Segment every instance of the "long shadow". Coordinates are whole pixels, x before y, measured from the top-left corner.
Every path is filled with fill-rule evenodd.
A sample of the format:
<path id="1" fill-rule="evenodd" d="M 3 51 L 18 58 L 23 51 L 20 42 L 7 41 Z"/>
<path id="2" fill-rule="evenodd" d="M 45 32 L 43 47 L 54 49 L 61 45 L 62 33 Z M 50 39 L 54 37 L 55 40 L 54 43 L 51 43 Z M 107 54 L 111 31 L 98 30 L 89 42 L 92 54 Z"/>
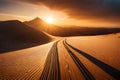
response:
<path id="1" fill-rule="evenodd" d="M 41 45 L 42 44 L 48 43 L 48 42 L 52 41 L 52 38 L 44 33 L 44 32 L 36 30 L 37 29 L 32 28 L 29 26 L 17 20 L 10 20 L 8 21 L 1 21 L 0 24 L 0 54 L 6 53 L 7 52 L 19 50 L 32 47 Z"/>
<path id="2" fill-rule="evenodd" d="M 95 80 L 94 76 L 90 73 L 88 69 L 85 67 L 81 61 L 80 59 L 79 61 L 79 59 L 69 48 L 65 43 L 63 40 L 63 44 L 66 49 L 73 60 L 81 72 L 85 78 L 85 80 Z"/>
<path id="3" fill-rule="evenodd" d="M 44 42 L 39 42 L 41 41 L 37 42 L 19 42 L 15 43 L 15 44 L 11 42 L 11 43 L 4 45 L 3 45 L 6 41 L 4 41 L 1 46 L 1 42 L 0 45 L 0 54 L 6 54 L 4 53 L 15 51 L 29 48 L 39 46 L 43 44 L 49 43 L 51 41 L 46 42 L 48 41 Z"/>
<path id="4" fill-rule="evenodd" d="M 65 42 L 68 46 L 76 51 L 88 59 L 99 67 L 107 73 L 113 77 L 117 80 L 120 80 L 120 71 L 116 69 L 105 63 L 95 58 L 87 53 L 80 50 L 67 43 L 66 39 Z"/>

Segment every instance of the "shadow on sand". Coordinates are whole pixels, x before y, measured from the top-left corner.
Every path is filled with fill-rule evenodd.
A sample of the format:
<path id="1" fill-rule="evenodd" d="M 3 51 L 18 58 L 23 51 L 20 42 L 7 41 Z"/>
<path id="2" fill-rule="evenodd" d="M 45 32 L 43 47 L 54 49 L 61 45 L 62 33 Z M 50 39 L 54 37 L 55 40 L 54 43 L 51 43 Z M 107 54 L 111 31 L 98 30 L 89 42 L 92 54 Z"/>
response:
<path id="1" fill-rule="evenodd" d="M 13 51 L 17 50 L 31 47 L 40 45 L 46 43 L 50 42 L 52 39 L 49 35 L 46 34 L 41 31 L 38 31 L 32 28 L 17 20 L 11 20 L 9 21 L 4 21 L 0 22 L 0 54 L 3 53 L 11 51 Z"/>
<path id="2" fill-rule="evenodd" d="M 95 64 L 107 73 L 113 77 L 117 80 L 120 80 L 120 71 L 116 69 L 105 63 L 95 58 L 87 53 L 80 50 L 67 43 L 66 39 L 65 42 L 68 46 L 82 55 Z"/>

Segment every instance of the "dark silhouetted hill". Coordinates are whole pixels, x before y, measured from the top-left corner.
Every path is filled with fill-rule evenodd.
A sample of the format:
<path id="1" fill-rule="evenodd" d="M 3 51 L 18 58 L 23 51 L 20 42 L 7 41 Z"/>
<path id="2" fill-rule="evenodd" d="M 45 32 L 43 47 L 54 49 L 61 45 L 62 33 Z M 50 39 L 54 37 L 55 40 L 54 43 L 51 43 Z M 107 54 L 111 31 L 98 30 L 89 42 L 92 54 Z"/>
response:
<path id="1" fill-rule="evenodd" d="M 9 51 L 21 49 L 30 47 L 38 45 L 49 42 L 53 39 L 52 38 L 46 34 L 40 31 L 38 31 L 21 22 L 17 20 L 12 20 L 8 21 L 1 21 L 0 24 L 0 53 L 4 52 L 8 52 Z"/>
<path id="2" fill-rule="evenodd" d="M 57 36 L 58 34 L 58 36 L 62 34 L 60 33 L 65 29 L 62 27 L 51 24 L 49 24 L 45 22 L 39 18 L 38 17 L 34 19 L 33 20 L 24 22 L 25 24 L 35 29 L 40 31 L 44 31 L 52 35 L 53 35 Z"/>
<path id="3" fill-rule="evenodd" d="M 105 28 L 97 27 L 99 28 L 91 27 L 93 28 L 89 27 L 78 27 L 74 26 L 70 27 L 63 27 L 50 24 L 48 24 L 39 18 L 38 17 L 34 19 L 33 20 L 24 22 L 26 24 L 30 26 L 35 29 L 39 30 L 40 31 L 44 31 L 52 35 L 57 36 L 78 36 L 93 35 L 101 35 L 105 34 L 116 33 L 120 32 L 120 28 Z"/>

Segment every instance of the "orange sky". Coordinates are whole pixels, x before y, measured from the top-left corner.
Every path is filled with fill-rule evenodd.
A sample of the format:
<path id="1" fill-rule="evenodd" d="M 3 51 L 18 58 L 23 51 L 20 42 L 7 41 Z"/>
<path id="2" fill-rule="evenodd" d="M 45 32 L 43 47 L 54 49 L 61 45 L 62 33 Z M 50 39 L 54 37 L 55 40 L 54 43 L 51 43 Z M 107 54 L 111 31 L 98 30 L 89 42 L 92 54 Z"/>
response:
<path id="1" fill-rule="evenodd" d="M 79 17 L 79 19 L 72 17 L 69 15 L 68 15 L 67 11 L 61 10 L 52 9 L 42 4 L 37 5 L 29 3 L 18 2 L 14 1 L 8 1 L 10 2 L 6 2 L 10 4 L 5 6 L 0 6 L 1 7 L 0 10 L 0 20 L 6 20 L 17 19 L 23 21 L 30 20 L 36 17 L 40 17 L 41 19 L 46 20 L 46 18 L 51 17 L 52 17 L 54 21 L 53 23 L 57 25 L 68 25 L 83 26 L 92 26 L 97 27 L 97 26 L 101 27 L 99 26 L 106 27 L 118 27 L 120 26 L 119 19 L 118 21 L 102 19 L 92 18 L 83 18 L 81 14 L 80 17 L 81 15 L 81 20 Z"/>

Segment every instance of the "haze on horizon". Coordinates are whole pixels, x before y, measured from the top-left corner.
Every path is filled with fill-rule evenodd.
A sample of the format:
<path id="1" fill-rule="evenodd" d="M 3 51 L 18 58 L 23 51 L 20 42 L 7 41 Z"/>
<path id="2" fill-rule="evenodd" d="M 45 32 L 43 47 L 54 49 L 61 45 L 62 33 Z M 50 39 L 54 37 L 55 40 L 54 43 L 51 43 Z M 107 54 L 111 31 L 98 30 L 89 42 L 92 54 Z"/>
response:
<path id="1" fill-rule="evenodd" d="M 30 1 L 26 0 L 0 0 L 0 21 L 5 20 L 10 20 L 17 19 L 23 21 L 30 20 L 36 17 L 39 17 L 45 21 L 47 18 L 52 16 L 53 20 L 54 20 L 53 24 L 60 25 L 67 25 L 84 26 L 95 26 L 110 27 L 120 27 L 120 1 L 118 0 L 68 0 L 70 1 L 66 0 L 28 0 Z"/>

